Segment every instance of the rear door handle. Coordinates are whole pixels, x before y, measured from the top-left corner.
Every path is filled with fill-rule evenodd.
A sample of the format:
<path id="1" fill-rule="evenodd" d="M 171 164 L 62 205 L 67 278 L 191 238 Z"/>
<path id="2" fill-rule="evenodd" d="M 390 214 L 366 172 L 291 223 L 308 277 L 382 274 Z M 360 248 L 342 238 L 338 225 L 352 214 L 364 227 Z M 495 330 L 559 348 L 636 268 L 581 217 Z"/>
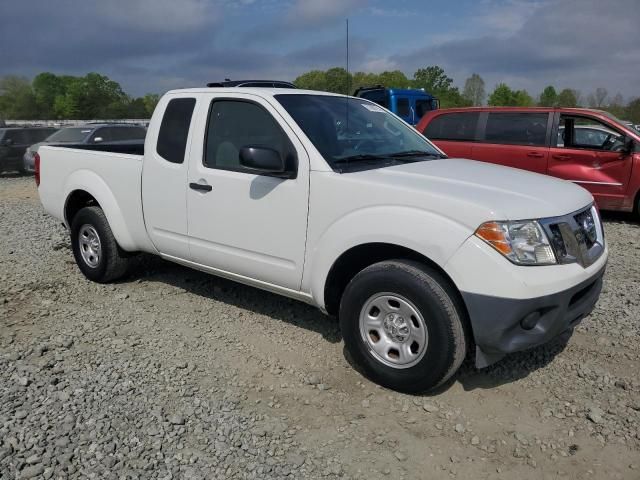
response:
<path id="1" fill-rule="evenodd" d="M 212 191 L 212 187 L 211 185 L 198 183 L 193 182 L 189 184 L 189 187 L 194 190 L 206 192 L 208 192 Z"/>
<path id="2" fill-rule="evenodd" d="M 527 155 L 529 157 L 539 158 L 543 158 L 544 156 L 544 154 L 539 152 L 531 151 L 533 152 L 528 152 Z"/>
<path id="3" fill-rule="evenodd" d="M 559 160 L 569 160 L 572 158 L 571 155 L 561 154 L 560 154 L 553 155 L 553 158 Z"/>

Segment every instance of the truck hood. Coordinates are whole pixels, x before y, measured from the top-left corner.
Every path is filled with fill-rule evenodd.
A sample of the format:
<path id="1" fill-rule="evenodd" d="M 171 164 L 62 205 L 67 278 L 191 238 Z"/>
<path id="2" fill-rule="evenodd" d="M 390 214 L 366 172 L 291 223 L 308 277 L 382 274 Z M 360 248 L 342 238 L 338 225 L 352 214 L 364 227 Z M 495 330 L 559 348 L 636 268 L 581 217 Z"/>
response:
<path id="1" fill-rule="evenodd" d="M 463 159 L 444 159 L 411 163 L 361 172 L 354 175 L 367 175 L 369 181 L 376 182 L 405 191 L 422 192 L 425 198 L 421 206 L 433 210 L 441 210 L 441 215 L 450 216 L 476 227 L 479 221 L 498 220 L 518 220 L 544 218 L 565 215 L 590 205 L 593 201 L 592 195 L 584 189 L 570 182 L 518 169 Z M 447 208 L 456 209 L 450 215 Z"/>

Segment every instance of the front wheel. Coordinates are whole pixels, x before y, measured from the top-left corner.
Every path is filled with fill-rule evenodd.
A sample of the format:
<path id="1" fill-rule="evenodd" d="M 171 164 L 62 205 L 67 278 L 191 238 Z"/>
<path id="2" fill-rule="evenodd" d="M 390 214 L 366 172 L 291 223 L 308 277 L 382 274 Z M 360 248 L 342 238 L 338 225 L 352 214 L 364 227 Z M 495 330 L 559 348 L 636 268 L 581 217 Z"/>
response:
<path id="1" fill-rule="evenodd" d="M 445 382 L 458 370 L 466 355 L 466 340 L 463 325 L 464 310 L 454 290 L 440 273 L 418 262 L 402 260 L 394 260 L 377 263 L 366 268 L 356 275 L 347 286 L 341 300 L 339 318 L 345 345 L 351 357 L 367 377 L 385 387 L 408 393 L 416 393 L 433 389 Z"/>
<path id="2" fill-rule="evenodd" d="M 72 248 L 77 265 L 84 275 L 90 280 L 101 283 L 105 283 L 119 279 L 126 274 L 129 264 L 129 259 L 127 255 L 118 245 L 102 209 L 95 206 L 82 208 L 75 216 L 71 225 L 71 238 Z"/>

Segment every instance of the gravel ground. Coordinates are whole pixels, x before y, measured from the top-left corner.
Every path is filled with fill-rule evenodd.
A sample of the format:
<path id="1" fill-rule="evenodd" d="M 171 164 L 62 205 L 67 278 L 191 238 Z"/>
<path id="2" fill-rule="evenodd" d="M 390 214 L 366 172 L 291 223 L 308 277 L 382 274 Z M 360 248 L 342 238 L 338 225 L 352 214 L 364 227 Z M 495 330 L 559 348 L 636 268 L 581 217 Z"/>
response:
<path id="1" fill-rule="evenodd" d="M 345 359 L 337 323 L 309 306 L 148 257 L 142 259 L 130 277 L 114 285 L 98 285 L 85 280 L 75 266 L 65 229 L 43 213 L 31 178 L 2 177 L 0 183 L 0 479 L 17 478 L 239 478 L 399 478 L 640 479 L 640 225 L 627 215 L 607 216 L 605 224 L 611 255 L 603 294 L 596 309 L 569 338 L 509 358 L 481 372 L 467 365 L 450 384 L 431 396 L 409 396 L 382 389 L 362 378 Z"/>

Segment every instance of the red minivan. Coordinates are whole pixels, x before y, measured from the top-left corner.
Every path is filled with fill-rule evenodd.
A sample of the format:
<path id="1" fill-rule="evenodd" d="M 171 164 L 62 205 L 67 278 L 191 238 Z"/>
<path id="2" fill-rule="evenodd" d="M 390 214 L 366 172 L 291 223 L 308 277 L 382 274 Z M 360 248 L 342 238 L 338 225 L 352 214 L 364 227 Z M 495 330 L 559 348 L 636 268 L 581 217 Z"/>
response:
<path id="1" fill-rule="evenodd" d="M 640 133 L 606 112 L 591 109 L 571 108 L 478 107 L 474 108 L 444 109 L 428 112 L 415 127 L 449 156 L 466 158 L 504 165 L 550 175 L 577 183 L 590 191 L 601 209 L 640 212 Z"/>

